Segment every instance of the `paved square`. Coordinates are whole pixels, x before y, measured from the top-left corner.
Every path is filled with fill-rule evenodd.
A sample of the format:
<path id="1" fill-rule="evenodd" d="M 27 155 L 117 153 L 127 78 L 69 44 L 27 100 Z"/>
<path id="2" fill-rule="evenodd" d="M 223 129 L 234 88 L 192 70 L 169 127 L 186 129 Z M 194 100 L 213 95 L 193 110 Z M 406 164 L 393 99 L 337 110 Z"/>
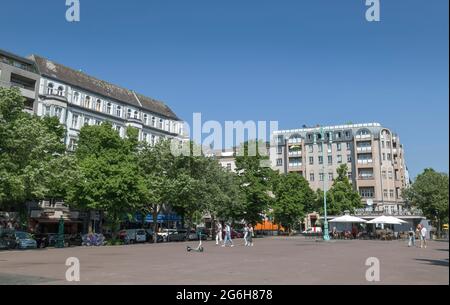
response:
<path id="1" fill-rule="evenodd" d="M 373 284 L 365 280 L 366 267 L 365 262 L 368 257 L 377 257 L 380 262 L 381 284 L 449 284 L 449 242 L 430 241 L 427 249 L 409 248 L 404 241 L 381 241 L 339 240 L 326 243 L 321 241 L 307 240 L 302 237 L 270 237 L 254 239 L 255 247 L 244 247 L 242 239 L 235 240 L 236 247 L 221 248 L 209 241 L 204 243 L 205 253 L 187 253 L 186 245 L 196 246 L 196 242 L 131 245 L 125 246 L 88 248 L 84 247 L 20 251 L 0 251 L 0 284 L 67 284 L 65 277 L 66 267 L 65 262 L 68 257 L 78 257 L 81 265 L 81 284 L 280 284 Z"/>

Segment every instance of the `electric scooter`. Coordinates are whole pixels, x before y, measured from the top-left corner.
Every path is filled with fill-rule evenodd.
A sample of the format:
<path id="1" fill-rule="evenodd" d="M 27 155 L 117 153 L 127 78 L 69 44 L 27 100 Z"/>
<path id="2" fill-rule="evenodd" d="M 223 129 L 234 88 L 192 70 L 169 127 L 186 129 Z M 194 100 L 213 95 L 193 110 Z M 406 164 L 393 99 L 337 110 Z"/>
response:
<path id="1" fill-rule="evenodd" d="M 199 235 L 199 241 L 200 241 L 198 246 L 196 247 L 198 248 L 193 248 L 189 246 L 187 246 L 187 252 L 192 252 L 190 251 L 197 252 L 203 252 L 204 250 L 204 248 L 202 246 L 202 238 L 201 233 L 197 234 Z"/>

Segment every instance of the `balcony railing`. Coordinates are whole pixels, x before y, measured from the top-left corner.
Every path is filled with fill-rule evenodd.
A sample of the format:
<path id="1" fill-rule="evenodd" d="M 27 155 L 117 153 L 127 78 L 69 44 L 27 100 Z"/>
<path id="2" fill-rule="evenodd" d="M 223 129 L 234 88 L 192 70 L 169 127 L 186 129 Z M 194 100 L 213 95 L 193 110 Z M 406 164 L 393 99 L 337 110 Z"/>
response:
<path id="1" fill-rule="evenodd" d="M 357 177 L 359 178 L 357 179 L 362 180 L 372 180 L 376 178 L 372 175 L 361 175 Z"/>
<path id="2" fill-rule="evenodd" d="M 370 152 L 372 151 L 372 147 L 370 146 L 366 147 L 357 147 L 357 152 Z"/>
<path id="3" fill-rule="evenodd" d="M 300 151 L 292 151 L 287 154 L 290 156 L 301 156 L 302 154 L 302 152 Z"/>
<path id="4" fill-rule="evenodd" d="M 359 160 L 361 159 L 357 160 L 357 163 L 360 164 L 364 165 L 368 164 L 372 164 L 374 162 L 372 161 L 374 160 L 370 159 Z"/>

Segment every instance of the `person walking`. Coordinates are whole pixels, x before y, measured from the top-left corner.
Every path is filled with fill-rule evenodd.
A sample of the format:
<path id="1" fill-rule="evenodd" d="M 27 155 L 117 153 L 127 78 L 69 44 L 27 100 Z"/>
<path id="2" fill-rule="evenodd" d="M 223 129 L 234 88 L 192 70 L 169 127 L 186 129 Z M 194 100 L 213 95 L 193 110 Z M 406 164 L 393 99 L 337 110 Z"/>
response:
<path id="1" fill-rule="evenodd" d="M 248 225 L 245 225 L 244 228 L 244 240 L 245 242 L 244 246 L 248 246 L 248 241 L 249 229 Z"/>
<path id="2" fill-rule="evenodd" d="M 427 244 L 426 240 L 427 230 L 423 225 L 421 225 L 420 234 L 420 248 L 427 248 Z"/>
<path id="3" fill-rule="evenodd" d="M 220 221 L 218 221 L 216 225 L 216 245 L 218 245 L 220 241 L 221 244 L 223 240 L 222 238 L 223 230 L 222 225 Z"/>
<path id="4" fill-rule="evenodd" d="M 247 236 L 248 246 L 254 247 L 253 246 L 253 238 L 254 230 L 251 224 L 249 224 L 248 227 L 248 238 Z"/>
<path id="5" fill-rule="evenodd" d="M 416 246 L 415 241 L 415 233 L 412 227 L 411 226 L 409 233 L 408 231 L 409 238 L 408 247 L 414 246 L 414 247 Z"/>
<path id="6" fill-rule="evenodd" d="M 223 247 L 225 247 L 229 241 L 231 247 L 233 247 L 234 246 L 233 242 L 231 238 L 231 228 L 230 224 L 227 223 L 225 227 L 225 237 L 224 242 L 222 246 Z"/>

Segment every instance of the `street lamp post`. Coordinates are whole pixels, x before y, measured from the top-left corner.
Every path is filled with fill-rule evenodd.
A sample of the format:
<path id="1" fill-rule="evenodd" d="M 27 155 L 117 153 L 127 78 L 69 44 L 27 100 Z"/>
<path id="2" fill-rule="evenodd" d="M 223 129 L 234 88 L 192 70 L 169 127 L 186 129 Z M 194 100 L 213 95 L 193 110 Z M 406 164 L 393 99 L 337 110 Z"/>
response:
<path id="1" fill-rule="evenodd" d="M 325 140 L 323 128 L 322 126 L 320 129 L 321 140 L 322 154 L 322 163 L 323 181 L 324 203 L 324 230 L 323 239 L 326 241 L 330 240 L 328 223 L 327 216 L 327 184 L 326 186 L 327 180 L 327 176 L 325 172 L 325 149 L 324 144 Z M 330 135 L 329 140 L 329 142 L 332 143 L 332 140 Z M 314 139 L 316 142 L 316 135 L 314 135 Z"/>

